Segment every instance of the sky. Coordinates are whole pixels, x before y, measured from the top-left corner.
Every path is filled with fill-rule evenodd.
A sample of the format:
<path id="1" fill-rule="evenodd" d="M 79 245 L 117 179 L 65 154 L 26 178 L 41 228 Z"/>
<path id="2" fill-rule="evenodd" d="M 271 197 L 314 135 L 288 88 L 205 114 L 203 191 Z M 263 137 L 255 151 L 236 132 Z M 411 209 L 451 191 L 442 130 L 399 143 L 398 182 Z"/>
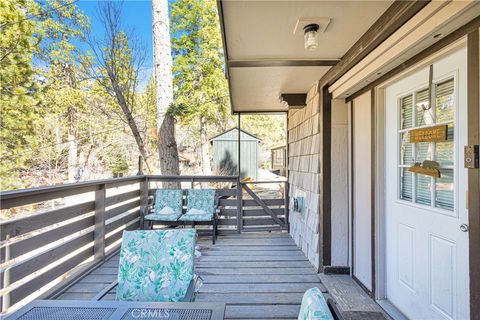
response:
<path id="1" fill-rule="evenodd" d="M 134 29 L 135 35 L 141 38 L 145 45 L 146 51 L 146 59 L 143 68 L 142 80 L 139 86 L 139 91 L 143 91 L 153 70 L 153 50 L 152 27 L 152 22 L 151 1 L 139 0 L 128 0 L 123 2 L 123 7 L 122 16 L 123 26 L 130 30 L 130 29 Z M 78 8 L 82 10 L 90 19 L 92 35 L 96 38 L 102 38 L 103 34 L 103 26 L 99 21 L 97 16 L 98 5 L 101 0 L 80 0 L 77 4 Z"/>

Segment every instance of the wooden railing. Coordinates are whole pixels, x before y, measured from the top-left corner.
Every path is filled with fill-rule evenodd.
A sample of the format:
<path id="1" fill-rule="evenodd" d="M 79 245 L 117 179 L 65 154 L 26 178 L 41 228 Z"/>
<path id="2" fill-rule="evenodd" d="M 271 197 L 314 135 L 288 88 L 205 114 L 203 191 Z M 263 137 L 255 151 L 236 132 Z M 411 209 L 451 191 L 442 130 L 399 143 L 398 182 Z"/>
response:
<path id="1" fill-rule="evenodd" d="M 159 187 L 159 182 L 180 182 L 183 188 L 207 187 L 217 189 L 220 210 L 219 225 L 219 233 L 233 232 L 288 229 L 288 183 L 284 181 L 275 181 L 239 183 L 237 176 L 150 176 L 141 175 L 129 177 L 2 192 L 0 194 L 0 206 L 2 210 L 14 209 L 21 213 L 22 208 L 45 207 L 45 203 L 52 203 L 58 207 L 40 213 L 35 213 L 0 222 L 0 301 L 2 313 L 11 307 L 15 308 L 36 298 L 53 298 L 62 292 L 72 283 L 104 260 L 118 251 L 124 229 L 139 229 L 141 220 L 140 214 L 152 199 L 153 190 Z M 259 186 L 263 184 L 277 184 L 279 189 L 271 195 L 260 192 Z"/>
<path id="2" fill-rule="evenodd" d="M 236 176 L 150 176 L 140 175 L 129 177 L 46 187 L 0 192 L 0 208 L 21 210 L 23 206 L 30 206 L 40 203 L 63 200 L 64 204 L 62 207 L 0 222 L 0 283 L 1 309 L 3 313 L 11 307 L 15 308 L 36 298 L 51 298 L 62 292 L 66 287 L 93 268 L 107 257 L 118 251 L 123 230 L 139 228 L 140 215 L 150 198 L 150 190 L 156 188 L 156 183 L 173 181 L 183 183 L 186 188 L 208 183 L 221 184 L 236 184 L 237 188 L 219 187 L 221 213 L 220 231 L 240 232 L 239 224 L 241 196 L 241 189 Z"/>
<path id="3" fill-rule="evenodd" d="M 244 191 L 242 197 L 242 206 L 240 211 L 242 212 L 242 219 L 239 219 L 242 231 L 261 231 L 288 230 L 289 210 L 288 205 L 289 201 L 288 194 L 288 181 L 257 181 L 253 182 L 242 182 L 241 184 Z M 261 186 L 274 186 L 274 188 L 265 189 Z"/>

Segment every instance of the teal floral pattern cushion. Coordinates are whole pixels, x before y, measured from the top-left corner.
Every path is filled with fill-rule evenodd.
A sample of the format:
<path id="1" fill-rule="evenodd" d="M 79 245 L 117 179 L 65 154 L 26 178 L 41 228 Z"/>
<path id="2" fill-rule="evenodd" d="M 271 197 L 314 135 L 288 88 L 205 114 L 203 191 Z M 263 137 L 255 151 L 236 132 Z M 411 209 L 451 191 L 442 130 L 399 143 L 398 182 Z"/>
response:
<path id="1" fill-rule="evenodd" d="M 205 211 L 207 214 L 214 213 L 215 207 L 215 196 L 216 190 L 212 189 L 189 189 L 187 195 L 187 212 L 192 208 Z"/>
<path id="2" fill-rule="evenodd" d="M 149 214 L 144 217 L 145 220 L 165 221 L 177 221 L 179 217 L 179 215 L 177 214 L 172 214 L 168 215 L 164 214 L 159 214 L 151 213 L 153 214 Z"/>
<path id="3" fill-rule="evenodd" d="M 144 220 L 170 221 L 176 221 L 182 213 L 183 203 L 183 194 L 181 189 L 157 189 L 155 193 L 154 213 L 145 215 Z M 174 213 L 169 215 L 159 214 L 160 211 L 167 206 L 173 209 Z"/>
<path id="4" fill-rule="evenodd" d="M 118 285 L 116 293 L 116 300 L 125 301 L 143 301 L 147 302 L 160 301 L 181 301 L 186 293 L 189 285 L 194 276 L 194 259 L 196 230 L 194 229 L 146 230 L 124 231 L 121 249 L 118 276 Z"/>
<path id="5" fill-rule="evenodd" d="M 334 320 L 334 319 L 324 298 L 321 292 L 318 288 L 314 287 L 306 291 L 303 297 L 302 301 L 299 315 L 297 320 Z"/>
<path id="6" fill-rule="evenodd" d="M 187 195 L 187 213 L 182 215 L 178 220 L 185 221 L 212 221 L 215 210 L 215 196 L 216 190 L 212 189 L 189 189 Z M 205 212 L 205 214 L 188 214 L 190 209 L 194 209 L 201 210 Z"/>
<path id="7" fill-rule="evenodd" d="M 205 214 L 185 214 L 180 217 L 179 220 L 184 221 L 211 221 L 213 218 L 213 212 Z"/>

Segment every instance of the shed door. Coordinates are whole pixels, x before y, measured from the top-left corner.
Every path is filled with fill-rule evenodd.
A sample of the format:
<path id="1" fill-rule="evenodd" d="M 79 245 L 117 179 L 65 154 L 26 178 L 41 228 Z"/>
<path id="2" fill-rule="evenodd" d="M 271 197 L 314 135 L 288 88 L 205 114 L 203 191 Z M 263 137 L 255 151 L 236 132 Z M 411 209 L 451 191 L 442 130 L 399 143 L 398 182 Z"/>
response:
<path id="1" fill-rule="evenodd" d="M 432 105 L 430 107 L 428 92 L 429 68 L 420 71 L 386 88 L 386 126 L 385 130 L 386 154 L 386 262 L 387 298 L 410 319 L 469 319 L 468 232 L 461 231 L 461 225 L 467 223 L 466 197 L 467 173 L 463 166 L 463 147 L 466 143 L 467 132 L 466 97 L 466 50 L 462 49 L 433 65 Z M 430 142 L 410 143 L 411 130 L 448 124 L 448 142 Z M 440 164 L 441 177 L 437 178 L 422 174 L 409 172 L 408 167 L 425 160 L 434 160 Z"/>

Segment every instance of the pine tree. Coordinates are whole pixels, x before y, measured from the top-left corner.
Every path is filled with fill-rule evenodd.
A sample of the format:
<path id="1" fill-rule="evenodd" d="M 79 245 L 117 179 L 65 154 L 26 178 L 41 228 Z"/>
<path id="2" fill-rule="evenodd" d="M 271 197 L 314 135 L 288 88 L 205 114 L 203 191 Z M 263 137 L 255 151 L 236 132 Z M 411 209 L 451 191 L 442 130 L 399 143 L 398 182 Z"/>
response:
<path id="1" fill-rule="evenodd" d="M 170 34 L 170 27 L 168 12 L 168 0 L 152 0 L 152 25 L 154 44 L 154 63 L 156 87 L 156 106 L 157 110 L 156 115 L 158 139 L 158 148 L 161 171 L 162 175 L 180 175 L 178 151 L 175 136 L 175 120 L 172 114 L 168 112 L 173 100 L 172 75 L 172 64 Z M 166 187 L 178 187 L 178 183 L 166 183 Z"/>
<path id="2" fill-rule="evenodd" d="M 0 156 L 2 160 L 0 166 L 0 189 L 12 189 L 21 185 L 18 178 L 19 172 L 27 164 L 31 157 L 25 150 L 34 143 L 33 121 L 38 117 L 34 107 L 37 102 L 37 94 L 38 88 L 34 80 L 34 71 L 31 65 L 33 54 L 36 50 L 37 42 L 33 34 L 34 23 L 27 18 L 27 0 L 5 0 L 0 2 L 0 116 Z"/>
<path id="3" fill-rule="evenodd" d="M 229 116 L 229 105 L 227 84 L 223 71 L 224 62 L 216 3 L 214 0 L 178 0 L 172 4 L 171 18 L 172 24 L 174 63 L 173 69 L 174 73 L 175 102 L 171 112 L 181 119 L 184 124 L 191 125 L 199 128 L 199 140 L 203 174 L 207 175 L 211 174 L 208 138 L 212 135 L 211 128 L 222 127 L 222 123 L 228 122 Z"/>

